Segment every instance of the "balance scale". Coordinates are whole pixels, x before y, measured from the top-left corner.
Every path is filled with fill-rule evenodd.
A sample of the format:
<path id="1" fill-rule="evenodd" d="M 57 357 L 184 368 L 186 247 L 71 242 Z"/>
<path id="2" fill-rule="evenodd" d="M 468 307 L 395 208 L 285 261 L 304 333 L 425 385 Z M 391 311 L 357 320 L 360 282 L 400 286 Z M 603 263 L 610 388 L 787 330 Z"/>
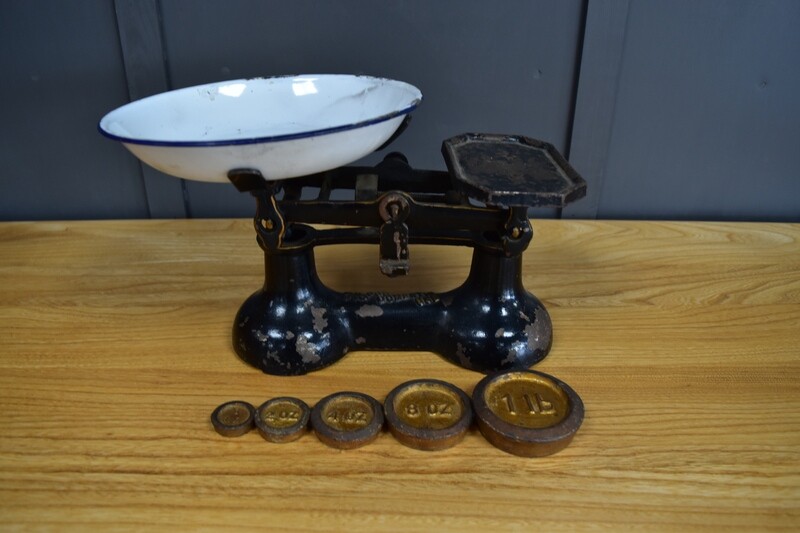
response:
<path id="1" fill-rule="evenodd" d="M 551 144 L 517 135 L 463 134 L 444 140 L 441 149 L 448 171 L 414 169 L 403 154 L 391 152 L 375 167 L 346 166 L 391 142 L 404 130 L 423 96 L 417 88 L 399 81 L 351 75 L 308 75 L 228 81 L 177 90 L 142 99 L 112 111 L 98 125 L 102 134 L 119 141 L 144 162 L 167 174 L 200 181 L 227 182 L 256 198 L 255 231 L 265 257 L 265 285 L 243 303 L 233 322 L 233 349 L 243 360 L 269 374 L 296 375 L 318 370 L 357 350 L 401 350 L 432 351 L 465 368 L 482 372 L 529 367 L 546 357 L 552 343 L 552 322 L 543 304 L 522 286 L 522 254 L 534 235 L 527 214 L 530 207 L 560 208 L 586 195 L 586 183 Z M 377 244 L 381 273 L 397 277 L 409 272 L 412 243 L 473 247 L 471 270 L 463 284 L 452 291 L 403 294 L 338 292 L 326 287 L 317 276 L 314 253 L 316 245 Z M 331 198 L 333 190 L 345 191 L 344 199 Z"/>

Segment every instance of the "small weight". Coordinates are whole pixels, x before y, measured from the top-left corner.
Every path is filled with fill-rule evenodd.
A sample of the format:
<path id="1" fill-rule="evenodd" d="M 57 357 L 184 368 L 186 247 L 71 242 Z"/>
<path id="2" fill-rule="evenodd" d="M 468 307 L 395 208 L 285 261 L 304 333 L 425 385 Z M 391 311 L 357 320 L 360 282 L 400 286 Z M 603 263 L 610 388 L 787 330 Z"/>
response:
<path id="1" fill-rule="evenodd" d="M 502 372 L 484 377 L 474 389 L 472 398 L 479 429 L 486 439 L 499 449 L 518 456 L 535 457 L 550 455 L 564 449 L 572 440 L 584 419 L 584 408 L 582 400 L 572 388 L 556 378 L 541 372 L 528 370 Z"/>
<path id="2" fill-rule="evenodd" d="M 297 398 L 289 397 L 278 397 L 266 401 L 255 410 L 255 424 L 262 437 L 269 442 L 282 443 L 290 442 L 298 439 L 307 431 L 310 415 L 310 408 L 305 402 Z"/>
<path id="3" fill-rule="evenodd" d="M 250 431 L 253 427 L 255 411 L 254 407 L 248 402 L 236 400 L 224 403 L 218 406 L 211 414 L 211 422 L 215 430 L 221 435 L 227 437 L 238 437 Z"/>
<path id="4" fill-rule="evenodd" d="M 381 405 L 373 397 L 357 392 L 338 392 L 325 397 L 314 406 L 311 413 L 311 425 L 320 441 L 331 447 L 342 449 L 353 449 L 366 445 L 377 438 L 383 426 L 384 418 Z"/>
<path id="5" fill-rule="evenodd" d="M 473 415 L 470 399 L 463 391 L 453 385 L 443 381 L 431 379 L 420 379 L 406 382 L 398 386 L 390 392 L 384 403 L 385 416 L 391 433 L 401 443 L 412 448 L 429 451 L 447 449 L 461 441 L 471 425 Z"/>

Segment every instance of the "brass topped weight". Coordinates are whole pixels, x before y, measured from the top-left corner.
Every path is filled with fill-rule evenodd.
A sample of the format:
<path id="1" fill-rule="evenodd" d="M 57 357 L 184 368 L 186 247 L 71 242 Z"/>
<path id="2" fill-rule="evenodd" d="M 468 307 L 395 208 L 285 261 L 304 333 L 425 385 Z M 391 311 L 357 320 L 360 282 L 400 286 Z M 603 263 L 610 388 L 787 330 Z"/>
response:
<path id="1" fill-rule="evenodd" d="M 495 446 L 509 453 L 525 457 L 546 456 L 560 451 L 569 444 L 582 423 L 584 415 L 583 402 L 574 390 L 558 379 L 545 373 L 529 370 L 502 372 L 487 376 L 480 381 L 473 392 L 473 402 L 479 429 L 486 439 Z"/>
<path id="2" fill-rule="evenodd" d="M 289 397 L 277 397 L 264 402 L 256 411 L 255 424 L 259 432 L 265 440 L 277 443 L 284 443 L 293 441 L 298 439 L 307 431 L 310 417 L 310 408 L 305 402 L 297 398 Z"/>
<path id="3" fill-rule="evenodd" d="M 320 441 L 332 447 L 343 449 L 354 449 L 370 443 L 377 438 L 383 426 L 384 418 L 382 407 L 374 398 L 365 394 L 356 392 L 338 392 L 325 397 L 316 404 L 311 413 L 311 425 Z"/>
<path id="4" fill-rule="evenodd" d="M 449 383 L 432 379 L 420 379 L 403 383 L 391 391 L 384 402 L 384 410 L 389 428 L 394 437 L 403 444 L 416 449 L 432 451 L 445 449 L 453 446 L 462 440 L 472 422 L 472 409 L 469 397 L 461 390 Z"/>
<path id="5" fill-rule="evenodd" d="M 220 405 L 211 413 L 211 422 L 215 430 L 221 435 L 227 437 L 235 437 L 240 436 L 250 431 L 253 427 L 255 410 L 253 406 L 249 403 L 244 401 L 237 400 L 227 402 Z"/>

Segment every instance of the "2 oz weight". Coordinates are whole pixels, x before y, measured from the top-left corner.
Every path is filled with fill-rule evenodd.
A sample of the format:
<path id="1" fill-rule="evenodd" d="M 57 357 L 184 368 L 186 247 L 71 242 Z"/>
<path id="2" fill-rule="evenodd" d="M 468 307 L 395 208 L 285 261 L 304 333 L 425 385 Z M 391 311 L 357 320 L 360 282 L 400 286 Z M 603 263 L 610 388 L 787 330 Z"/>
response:
<path id="1" fill-rule="evenodd" d="M 256 410 L 255 419 L 255 424 L 263 438 L 269 442 L 282 443 L 294 441 L 307 432 L 310 416 L 310 409 L 306 403 L 299 399 L 291 397 L 278 397 L 265 402 Z"/>

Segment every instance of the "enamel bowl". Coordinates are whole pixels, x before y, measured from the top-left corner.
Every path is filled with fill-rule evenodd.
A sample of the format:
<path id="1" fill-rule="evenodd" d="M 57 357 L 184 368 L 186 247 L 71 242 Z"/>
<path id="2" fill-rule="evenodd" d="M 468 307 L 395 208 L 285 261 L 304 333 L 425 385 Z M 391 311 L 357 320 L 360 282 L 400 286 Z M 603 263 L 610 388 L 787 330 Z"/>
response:
<path id="1" fill-rule="evenodd" d="M 191 87 L 163 93 L 127 104 L 107 114 L 99 123 L 101 133 L 124 144 L 139 159 L 162 172 L 183 178 L 211 182 L 228 182 L 227 171 L 239 168 L 258 169 L 268 181 L 307 175 L 346 165 L 374 151 L 389 139 L 409 113 L 421 102 L 422 94 L 417 88 L 404 82 L 372 77 L 348 75 L 304 75 L 299 76 L 234 80 Z"/>

